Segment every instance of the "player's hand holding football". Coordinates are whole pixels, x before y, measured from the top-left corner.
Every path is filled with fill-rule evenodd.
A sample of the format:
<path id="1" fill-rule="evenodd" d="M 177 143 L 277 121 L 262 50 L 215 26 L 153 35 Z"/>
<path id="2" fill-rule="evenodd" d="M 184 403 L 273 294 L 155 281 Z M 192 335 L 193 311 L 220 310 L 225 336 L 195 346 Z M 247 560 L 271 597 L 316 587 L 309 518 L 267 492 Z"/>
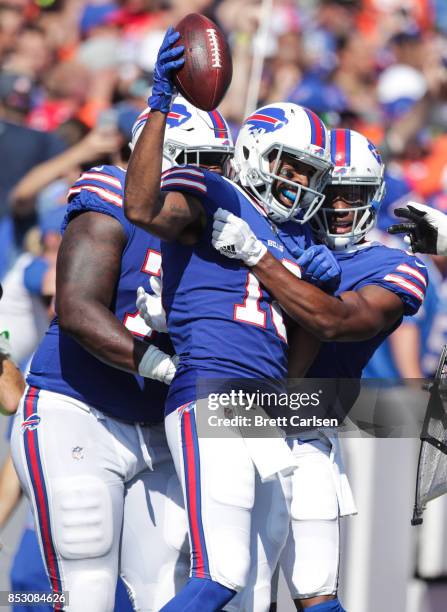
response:
<path id="1" fill-rule="evenodd" d="M 152 92 L 148 100 L 148 104 L 151 109 L 160 111 L 165 114 L 169 113 L 174 92 L 174 87 L 172 79 L 172 73 L 183 65 L 185 60 L 182 56 L 184 51 L 184 46 L 180 45 L 176 47 L 172 47 L 179 40 L 180 34 L 171 26 L 167 31 L 158 53 L 153 76 L 153 83 Z"/>
<path id="2" fill-rule="evenodd" d="M 303 279 L 308 281 L 330 292 L 334 292 L 338 288 L 341 278 L 341 269 L 337 261 L 331 251 L 324 245 L 314 245 L 304 251 L 297 261 L 297 264 L 301 266 L 303 270 Z"/>
<path id="3" fill-rule="evenodd" d="M 409 201 L 405 208 L 397 208 L 394 212 L 396 216 L 405 219 L 402 223 L 393 225 L 388 228 L 388 232 L 391 234 L 403 233 L 408 235 L 404 238 L 411 246 L 411 250 L 415 253 L 422 253 L 443 255 L 447 255 L 447 216 L 441 212 L 425 205 Z"/>
<path id="4" fill-rule="evenodd" d="M 150 277 L 150 284 L 154 295 L 146 293 L 143 287 L 138 287 L 136 303 L 140 315 L 148 326 L 155 331 L 166 333 L 168 331 L 167 327 L 166 316 L 161 299 L 161 281 L 156 277 Z"/>
<path id="5" fill-rule="evenodd" d="M 255 236 L 250 227 L 245 221 L 226 210 L 218 208 L 214 215 L 212 239 L 212 244 L 214 248 L 227 257 L 240 260 L 249 267 L 255 266 L 264 255 L 267 250 L 266 246 Z"/>

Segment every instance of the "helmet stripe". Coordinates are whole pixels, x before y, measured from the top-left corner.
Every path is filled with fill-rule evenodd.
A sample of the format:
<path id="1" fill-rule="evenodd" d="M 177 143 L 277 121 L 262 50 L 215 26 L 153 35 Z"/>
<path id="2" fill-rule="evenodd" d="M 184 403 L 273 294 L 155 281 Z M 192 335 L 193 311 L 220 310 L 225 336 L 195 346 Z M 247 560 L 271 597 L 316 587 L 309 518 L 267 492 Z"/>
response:
<path id="1" fill-rule="evenodd" d="M 350 166 L 351 164 L 351 135 L 350 130 L 345 129 L 347 130 L 344 130 L 345 134 L 345 140 L 346 162 L 345 166 Z"/>
<path id="2" fill-rule="evenodd" d="M 337 145 L 337 136 L 338 130 L 332 130 L 331 133 L 331 159 L 333 164 L 336 165 Z"/>
<path id="3" fill-rule="evenodd" d="M 326 136 L 324 127 L 319 117 L 312 111 L 308 109 L 304 108 L 309 120 L 311 129 L 311 142 L 315 145 L 324 149 L 326 145 Z"/>
<path id="4" fill-rule="evenodd" d="M 331 155 L 334 165 L 339 166 L 350 166 L 351 162 L 351 141 L 350 130 L 344 129 L 337 129 L 332 131 L 331 151 Z"/>
<path id="5" fill-rule="evenodd" d="M 228 135 L 227 129 L 223 118 L 217 110 L 209 111 L 209 115 L 212 121 L 214 127 L 214 131 L 216 138 L 227 139 Z"/>
<path id="6" fill-rule="evenodd" d="M 344 130 L 336 130 L 336 144 L 335 161 L 335 165 L 342 166 L 346 166 L 346 156 L 345 139 Z"/>

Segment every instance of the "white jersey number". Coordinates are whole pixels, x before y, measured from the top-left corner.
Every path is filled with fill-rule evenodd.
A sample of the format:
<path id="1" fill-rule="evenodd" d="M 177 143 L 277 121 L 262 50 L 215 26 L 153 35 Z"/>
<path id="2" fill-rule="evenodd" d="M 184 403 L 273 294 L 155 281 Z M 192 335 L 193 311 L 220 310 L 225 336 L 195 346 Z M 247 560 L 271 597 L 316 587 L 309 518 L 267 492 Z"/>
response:
<path id="1" fill-rule="evenodd" d="M 147 325 L 137 311 L 133 313 L 126 313 L 123 323 L 126 328 L 134 335 L 148 340 L 152 336 L 153 332 L 151 328 Z M 160 276 L 161 266 L 161 253 L 157 252 L 152 249 L 148 249 L 146 253 L 143 265 L 141 271 L 151 276 Z"/>
<path id="2" fill-rule="evenodd" d="M 260 284 L 255 275 L 248 271 L 245 296 L 242 304 L 236 304 L 234 308 L 234 319 L 240 321 L 261 327 L 266 328 L 267 313 L 260 307 L 260 301 L 262 298 L 262 292 Z M 278 335 L 285 341 L 287 341 L 287 334 L 280 307 L 277 302 L 273 302 L 270 306 L 270 310 L 273 324 Z"/>

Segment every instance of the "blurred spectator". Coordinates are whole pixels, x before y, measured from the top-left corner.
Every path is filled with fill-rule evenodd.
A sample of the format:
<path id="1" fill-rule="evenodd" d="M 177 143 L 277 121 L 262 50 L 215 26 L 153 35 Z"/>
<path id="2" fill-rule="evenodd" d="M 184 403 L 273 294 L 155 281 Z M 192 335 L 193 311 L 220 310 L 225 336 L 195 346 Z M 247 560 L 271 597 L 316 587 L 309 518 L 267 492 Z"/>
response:
<path id="1" fill-rule="evenodd" d="M 53 60 L 52 52 L 47 39 L 45 31 L 36 25 L 28 25 L 22 29 L 13 50 L 6 59 L 3 65 L 4 69 L 8 71 L 27 75 L 34 80 L 38 80 L 50 66 Z"/>
<path id="2" fill-rule="evenodd" d="M 36 129 L 44 131 L 53 131 L 64 122 L 73 117 L 86 101 L 90 83 L 90 75 L 88 70 L 81 65 L 74 62 L 65 62 L 57 65 L 49 71 L 44 80 L 45 93 L 41 101 L 36 104 L 28 116 L 28 125 Z"/>
<path id="3" fill-rule="evenodd" d="M 95 71 L 107 68 L 116 67 L 120 59 L 120 39 L 118 27 L 112 23 L 112 18 L 117 11 L 117 5 L 113 3 L 105 4 L 87 4 L 84 9 L 80 22 L 80 34 L 83 39 L 77 51 L 77 60 L 92 71 Z"/>
<path id="4" fill-rule="evenodd" d="M 28 245 L 28 250 L 19 257 L 4 279 L 4 295 L 0 303 L 0 327 L 9 331 L 13 359 L 23 368 L 27 360 L 32 354 L 43 336 L 54 313 L 52 303 L 55 292 L 55 274 L 57 253 L 61 239 L 60 228 L 65 212 L 65 205 L 49 209 L 40 219 L 38 231 L 30 230 L 27 237 Z"/>
<path id="5" fill-rule="evenodd" d="M 56 136 L 49 133 L 39 132 L 24 126 L 25 115 L 29 108 L 32 84 L 28 77 L 4 72 L 0 74 L 0 157 L 2 161 L 0 169 L 0 241 L 2 245 L 0 260 L 0 279 L 12 264 L 21 250 L 25 232 L 37 221 L 34 210 L 21 215 L 19 210 L 12 216 L 8 214 L 8 200 L 11 190 L 26 173 L 36 165 L 50 158 L 64 150 L 64 143 Z"/>
<path id="6" fill-rule="evenodd" d="M 338 40 L 337 53 L 338 65 L 333 76 L 333 81 L 339 88 L 346 98 L 348 108 L 356 113 L 369 115 L 373 118 L 377 111 L 376 77 L 375 64 L 375 49 L 371 42 L 354 31 Z"/>
<path id="7" fill-rule="evenodd" d="M 423 98 L 427 90 L 427 85 L 424 77 L 421 71 L 411 66 L 400 64 L 396 64 L 391 66 L 382 73 L 378 81 L 377 91 L 379 100 L 383 108 L 388 121 L 390 121 L 408 112 L 417 101 Z"/>
<path id="8" fill-rule="evenodd" d="M 2 4 L 0 7 L 0 61 L 3 61 L 9 52 L 13 51 L 18 39 L 18 35 L 24 23 L 24 16 L 19 7 L 15 7 L 7 4 Z"/>
<path id="9" fill-rule="evenodd" d="M 36 166 L 18 183 L 11 196 L 11 206 L 14 211 L 28 211 L 37 209 L 42 211 L 46 206 L 45 194 L 50 194 L 61 203 L 65 201 L 68 190 L 81 172 L 93 166 L 108 163 L 119 165 L 126 163 L 130 153 L 128 143 L 131 139 L 131 132 L 132 126 L 139 113 L 139 108 L 127 103 L 121 103 L 100 115 L 97 127 L 93 130 L 86 133 L 86 126 L 80 122 L 73 120 L 61 125 L 58 132 L 70 141 L 73 145 L 64 152 L 48 161 Z"/>

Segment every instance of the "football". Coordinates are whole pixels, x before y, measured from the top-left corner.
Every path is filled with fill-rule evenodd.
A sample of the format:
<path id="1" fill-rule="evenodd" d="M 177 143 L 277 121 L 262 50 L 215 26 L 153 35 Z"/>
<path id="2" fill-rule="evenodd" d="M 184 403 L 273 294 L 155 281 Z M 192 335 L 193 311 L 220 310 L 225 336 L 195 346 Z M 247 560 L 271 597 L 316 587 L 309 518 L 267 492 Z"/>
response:
<path id="1" fill-rule="evenodd" d="M 193 13 L 188 15 L 177 24 L 176 29 L 180 34 L 180 38 L 175 46 L 184 45 L 185 49 L 184 55 L 185 63 L 175 74 L 174 81 L 179 92 L 196 107 L 207 111 L 215 109 L 223 98 L 231 82 L 232 74 L 232 60 L 230 51 L 224 35 L 214 22 L 201 14 Z"/>

